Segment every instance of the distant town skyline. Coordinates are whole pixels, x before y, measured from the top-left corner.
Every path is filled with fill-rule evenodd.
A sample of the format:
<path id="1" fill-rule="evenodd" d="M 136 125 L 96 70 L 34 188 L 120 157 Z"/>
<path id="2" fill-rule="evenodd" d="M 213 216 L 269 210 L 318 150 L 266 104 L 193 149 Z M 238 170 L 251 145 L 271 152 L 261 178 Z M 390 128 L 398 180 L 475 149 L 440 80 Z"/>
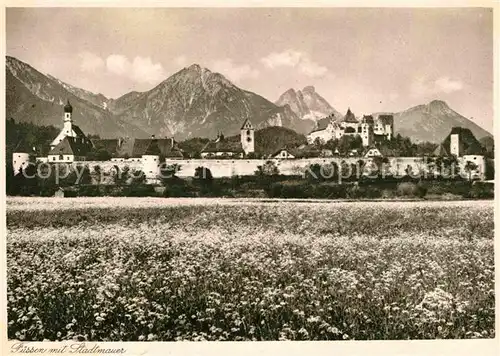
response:
<path id="1" fill-rule="evenodd" d="M 236 85 L 261 95 L 273 102 L 289 88 L 299 89 L 311 85 L 335 108 L 343 113 L 350 107 L 356 115 L 385 111 L 395 112 L 436 99 L 446 101 L 450 107 L 487 130 L 493 132 L 493 10 L 486 8 L 306 8 L 55 8 L 6 8 L 7 54 L 26 62 L 38 70 L 78 87 L 115 98 L 131 91 L 147 91 L 181 69 L 195 63 L 224 75 Z"/>

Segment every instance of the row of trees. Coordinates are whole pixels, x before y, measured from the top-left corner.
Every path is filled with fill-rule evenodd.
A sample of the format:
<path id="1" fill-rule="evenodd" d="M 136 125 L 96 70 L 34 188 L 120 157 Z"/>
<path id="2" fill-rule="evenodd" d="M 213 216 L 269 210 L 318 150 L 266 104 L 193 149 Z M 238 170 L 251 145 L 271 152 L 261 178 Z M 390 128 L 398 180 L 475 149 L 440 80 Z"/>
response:
<path id="1" fill-rule="evenodd" d="M 358 180 L 364 177 L 370 177 L 374 179 L 382 179 L 392 178 L 393 175 L 388 157 L 374 157 L 371 161 L 359 160 L 355 163 L 348 163 L 344 160 L 339 163 L 334 162 L 324 165 L 316 164 L 312 164 L 303 171 L 303 175 L 310 180 L 336 180 L 341 177 L 348 181 Z M 405 167 L 403 176 L 416 177 L 424 176 L 430 178 L 455 178 L 466 173 L 468 180 L 472 180 L 472 175 L 478 168 L 477 164 L 468 160 L 463 167 L 463 173 L 460 169 L 460 166 L 456 157 L 430 157 L 427 161 L 427 167 L 421 167 L 419 171 L 415 171 L 411 164 Z M 279 169 L 273 161 L 267 161 L 264 165 L 260 165 L 255 172 L 256 176 L 265 176 L 280 175 Z"/>

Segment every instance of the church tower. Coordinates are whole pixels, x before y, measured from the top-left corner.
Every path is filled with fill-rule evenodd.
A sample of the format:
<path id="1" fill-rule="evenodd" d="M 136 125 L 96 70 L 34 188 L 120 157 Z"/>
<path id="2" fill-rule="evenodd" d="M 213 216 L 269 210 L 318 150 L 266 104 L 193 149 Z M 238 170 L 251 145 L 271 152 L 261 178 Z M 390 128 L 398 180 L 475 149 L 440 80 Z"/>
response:
<path id="1" fill-rule="evenodd" d="M 240 135 L 242 148 L 246 156 L 247 154 L 255 152 L 254 141 L 254 130 L 253 126 L 249 120 L 250 119 L 246 119 L 243 124 L 241 128 L 241 133 Z"/>
<path id="2" fill-rule="evenodd" d="M 63 131 L 65 132 L 66 136 L 72 136 L 72 111 L 73 109 L 69 101 L 69 99 L 64 107 L 64 126 Z"/>

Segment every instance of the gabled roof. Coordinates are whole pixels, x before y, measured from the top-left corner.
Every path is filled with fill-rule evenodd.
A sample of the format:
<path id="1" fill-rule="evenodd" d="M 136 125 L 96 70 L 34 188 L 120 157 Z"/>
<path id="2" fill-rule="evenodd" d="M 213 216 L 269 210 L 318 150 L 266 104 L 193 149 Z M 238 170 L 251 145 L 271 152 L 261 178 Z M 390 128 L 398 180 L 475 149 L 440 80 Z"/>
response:
<path id="1" fill-rule="evenodd" d="M 308 134 L 311 134 L 317 132 L 323 131 L 326 130 L 326 127 L 320 128 L 318 127 L 314 129 Z"/>
<path id="2" fill-rule="evenodd" d="M 95 140 L 91 140 L 93 145 L 96 150 L 103 149 L 110 153 L 113 156 L 117 154 L 119 149 L 119 140 L 117 139 L 97 139 Z"/>
<path id="3" fill-rule="evenodd" d="M 283 147 L 278 150 L 272 153 L 271 156 L 275 156 L 282 152 L 282 151 L 286 151 L 288 153 L 292 155 L 294 155 L 294 153 L 289 149 L 285 147 Z"/>
<path id="4" fill-rule="evenodd" d="M 22 138 L 17 144 L 14 150 L 12 151 L 15 153 L 32 153 L 34 152 L 33 147 L 30 146 L 24 138 Z"/>
<path id="5" fill-rule="evenodd" d="M 106 149 L 113 157 L 123 157 L 138 158 L 145 154 L 149 148 L 150 152 L 158 152 L 160 153 L 153 153 L 167 157 L 183 158 L 182 151 L 177 146 L 173 138 L 163 138 L 155 139 L 156 143 L 155 146 L 159 149 L 157 151 L 155 147 L 150 148 L 152 140 L 151 138 L 145 139 L 132 139 L 127 138 L 123 139 L 104 139 L 92 140 L 94 147 Z"/>
<path id="6" fill-rule="evenodd" d="M 253 129 L 253 126 L 248 118 L 246 118 L 241 128 L 242 130 L 245 129 Z"/>
<path id="7" fill-rule="evenodd" d="M 441 144 L 437 146 L 433 153 L 434 156 L 450 156 L 450 153 L 448 152 L 443 144 Z"/>
<path id="8" fill-rule="evenodd" d="M 334 129 L 338 128 L 339 126 L 339 124 L 334 120 L 332 119 L 328 120 L 330 121 L 320 120 L 316 122 L 316 126 L 309 134 L 316 132 L 323 131 L 327 129 L 329 125 L 332 125 Z"/>
<path id="9" fill-rule="evenodd" d="M 158 157 L 161 153 L 158 143 L 156 139 L 151 139 L 147 148 L 145 152 L 144 151 L 144 155 L 158 155 Z"/>
<path id="10" fill-rule="evenodd" d="M 445 139 L 442 144 L 445 148 L 450 147 L 451 135 L 457 134 L 459 138 L 459 156 L 466 155 L 484 155 L 484 150 L 479 142 L 472 133 L 470 129 L 461 127 L 453 127 L 449 135 Z"/>
<path id="11" fill-rule="evenodd" d="M 79 126 L 72 124 L 72 128 L 75 133 L 77 136 L 78 137 L 85 137 L 86 139 L 86 136 L 83 131 L 79 128 Z"/>
<path id="12" fill-rule="evenodd" d="M 208 142 L 205 146 L 200 152 L 212 152 L 210 153 L 219 152 L 223 152 L 240 153 L 244 152 L 239 141 L 233 141 L 222 138 L 218 140 Z"/>
<path id="13" fill-rule="evenodd" d="M 89 144 L 82 143 L 80 139 L 66 136 L 62 141 L 57 144 L 54 148 L 50 150 L 49 155 L 66 155 L 85 156 L 88 152 L 90 148 Z"/>

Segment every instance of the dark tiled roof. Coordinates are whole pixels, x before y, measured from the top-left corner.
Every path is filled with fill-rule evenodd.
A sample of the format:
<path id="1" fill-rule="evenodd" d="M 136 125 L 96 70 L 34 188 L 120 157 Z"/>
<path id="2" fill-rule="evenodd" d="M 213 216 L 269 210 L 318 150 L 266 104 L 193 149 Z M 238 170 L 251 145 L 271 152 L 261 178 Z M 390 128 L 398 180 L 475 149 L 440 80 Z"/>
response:
<path id="1" fill-rule="evenodd" d="M 384 125 L 393 125 L 394 123 L 394 119 L 393 115 L 383 114 L 381 115 L 379 115 L 378 118 L 382 123 Z"/>
<path id="2" fill-rule="evenodd" d="M 244 152 L 239 141 L 234 141 L 223 139 L 219 140 L 213 141 L 208 142 L 202 150 L 201 152 L 224 152 L 240 153 Z"/>
<path id="3" fill-rule="evenodd" d="M 334 121 L 334 119 L 327 120 L 325 119 L 321 119 L 316 122 L 316 126 L 317 125 L 310 133 L 312 133 L 325 130 L 331 122 L 332 123 L 334 127 L 338 127 L 338 123 Z M 332 117 L 333 119 L 333 116 Z"/>
<path id="4" fill-rule="evenodd" d="M 450 156 L 449 152 L 446 149 L 443 144 L 441 144 L 437 146 L 433 153 L 433 155 L 438 156 Z"/>
<path id="5" fill-rule="evenodd" d="M 32 147 L 27 143 L 25 139 L 21 139 L 17 144 L 13 152 L 20 153 L 32 153 L 34 152 L 33 147 Z"/>
<path id="6" fill-rule="evenodd" d="M 61 155 L 59 154 L 67 155 L 84 156 L 87 154 L 91 147 L 79 138 L 75 138 L 67 136 L 52 149 L 50 150 L 49 155 Z"/>
<path id="7" fill-rule="evenodd" d="M 362 119 L 362 122 L 365 123 L 372 124 L 374 123 L 374 119 L 372 115 L 364 115 Z"/>
<path id="8" fill-rule="evenodd" d="M 310 132 L 310 134 L 316 132 L 322 131 L 326 129 L 326 127 L 321 127 L 323 128 L 318 127 L 314 129 Z"/>
<path id="9" fill-rule="evenodd" d="M 113 156 L 117 154 L 119 149 L 119 140 L 117 139 L 97 139 L 95 140 L 91 140 L 93 145 L 95 149 L 99 150 L 100 149 L 104 149 L 108 152 Z"/>
<path id="10" fill-rule="evenodd" d="M 250 121 L 249 119 L 246 119 L 242 125 L 241 129 L 244 129 L 253 128 L 253 126 Z"/>
<path id="11" fill-rule="evenodd" d="M 82 130 L 79 127 L 79 126 L 72 124 L 72 128 L 75 133 L 77 136 L 78 137 L 86 137 Z"/>
<path id="12" fill-rule="evenodd" d="M 280 148 L 280 149 L 276 151 L 271 154 L 271 157 L 273 157 L 277 155 L 283 151 L 285 151 L 292 155 L 294 155 L 294 153 L 289 149 L 285 147 L 284 147 Z"/>
<path id="13" fill-rule="evenodd" d="M 152 139 L 149 144 L 144 154 L 147 155 L 158 155 L 158 157 L 161 153 L 158 143 L 156 139 Z"/>
<path id="14" fill-rule="evenodd" d="M 459 137 L 459 156 L 466 155 L 484 155 L 484 150 L 480 143 L 469 129 L 460 127 L 453 127 L 449 135 L 445 139 L 442 144 L 445 148 L 450 147 L 451 137 L 452 134 L 457 134 Z"/>
<path id="15" fill-rule="evenodd" d="M 171 138 L 165 138 L 155 139 L 156 143 L 151 147 L 152 140 L 151 138 L 147 139 L 132 139 L 126 138 L 124 139 L 107 139 L 93 140 L 94 147 L 106 149 L 113 157 L 122 157 L 139 158 L 147 152 L 156 152 L 149 154 L 161 155 L 168 157 L 182 158 L 183 156 L 182 151 L 177 146 L 175 141 Z"/>
<path id="16" fill-rule="evenodd" d="M 357 123 L 358 122 L 355 116 L 351 111 L 350 108 L 349 108 L 346 114 L 343 119 L 344 122 L 355 123 Z"/>

